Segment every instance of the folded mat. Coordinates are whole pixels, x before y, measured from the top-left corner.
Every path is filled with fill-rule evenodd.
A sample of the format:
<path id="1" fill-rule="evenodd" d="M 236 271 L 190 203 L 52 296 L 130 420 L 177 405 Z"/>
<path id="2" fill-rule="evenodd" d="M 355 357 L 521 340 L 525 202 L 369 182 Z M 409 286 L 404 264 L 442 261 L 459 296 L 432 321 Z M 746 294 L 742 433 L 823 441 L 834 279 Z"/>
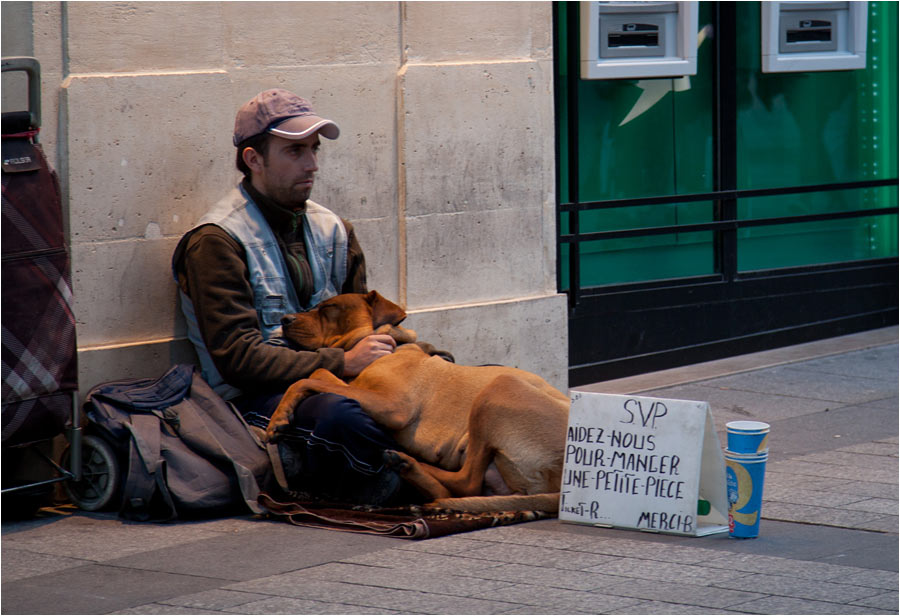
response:
<path id="1" fill-rule="evenodd" d="M 295 525 L 414 539 L 427 539 L 486 528 L 556 517 L 548 513 L 535 511 L 477 513 L 465 513 L 414 505 L 386 508 L 377 508 L 316 502 L 279 496 L 279 501 L 265 493 L 261 493 L 258 502 L 270 515 Z"/>

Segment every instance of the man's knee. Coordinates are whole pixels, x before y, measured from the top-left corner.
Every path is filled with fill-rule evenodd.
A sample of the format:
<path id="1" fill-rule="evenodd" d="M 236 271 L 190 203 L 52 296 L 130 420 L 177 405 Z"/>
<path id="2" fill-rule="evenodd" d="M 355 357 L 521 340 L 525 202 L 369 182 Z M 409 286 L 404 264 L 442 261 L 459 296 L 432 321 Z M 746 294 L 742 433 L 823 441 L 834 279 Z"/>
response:
<path id="1" fill-rule="evenodd" d="M 364 432 L 375 429 L 380 430 L 370 416 L 365 413 L 357 401 L 337 394 L 321 393 L 308 399 L 301 405 L 300 414 L 315 420 L 314 434 L 323 438 L 334 437 L 350 433 Z"/>

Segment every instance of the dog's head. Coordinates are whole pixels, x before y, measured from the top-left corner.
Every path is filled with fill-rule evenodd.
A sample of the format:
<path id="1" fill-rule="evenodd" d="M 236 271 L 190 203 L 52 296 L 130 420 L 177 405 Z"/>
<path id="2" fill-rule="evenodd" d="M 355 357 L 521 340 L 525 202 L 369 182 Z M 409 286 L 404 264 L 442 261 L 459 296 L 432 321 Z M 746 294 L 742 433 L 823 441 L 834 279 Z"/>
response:
<path id="1" fill-rule="evenodd" d="M 330 298 L 308 312 L 285 315 L 282 320 L 283 335 L 289 341 L 303 350 L 314 350 L 327 347 L 350 349 L 360 340 L 384 325 L 395 326 L 406 318 L 406 313 L 401 307 L 386 299 L 374 290 L 366 294 L 343 294 Z"/>

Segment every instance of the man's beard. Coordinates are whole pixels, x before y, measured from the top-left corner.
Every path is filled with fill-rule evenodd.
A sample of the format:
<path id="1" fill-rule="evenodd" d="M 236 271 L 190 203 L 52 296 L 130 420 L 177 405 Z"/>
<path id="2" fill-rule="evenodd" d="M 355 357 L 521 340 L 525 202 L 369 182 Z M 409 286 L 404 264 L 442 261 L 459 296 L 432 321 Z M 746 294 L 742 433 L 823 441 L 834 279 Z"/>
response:
<path id="1" fill-rule="evenodd" d="M 282 207 L 293 210 L 303 208 L 311 195 L 312 187 L 299 187 L 294 184 L 291 185 L 275 187 L 269 196 L 271 198 Z"/>

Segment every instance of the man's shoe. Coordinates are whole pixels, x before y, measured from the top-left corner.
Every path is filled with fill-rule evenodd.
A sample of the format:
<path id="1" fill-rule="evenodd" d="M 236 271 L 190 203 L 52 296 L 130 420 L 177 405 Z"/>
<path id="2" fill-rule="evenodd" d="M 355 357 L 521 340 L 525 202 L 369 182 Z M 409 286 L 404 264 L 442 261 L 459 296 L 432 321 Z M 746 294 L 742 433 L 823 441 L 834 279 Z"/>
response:
<path id="1" fill-rule="evenodd" d="M 303 467 L 303 458 L 306 451 L 297 448 L 301 444 L 283 440 L 277 443 L 279 457 L 285 480 L 289 488 L 294 489 L 298 489 L 302 487 L 303 481 L 302 477 Z"/>
<path id="2" fill-rule="evenodd" d="M 372 476 L 360 482 L 354 482 L 357 487 L 353 494 L 348 494 L 351 500 L 359 504 L 369 505 L 376 507 L 384 507 L 390 504 L 396 504 L 393 499 L 401 490 L 404 484 L 403 480 L 395 471 L 386 468 Z"/>

